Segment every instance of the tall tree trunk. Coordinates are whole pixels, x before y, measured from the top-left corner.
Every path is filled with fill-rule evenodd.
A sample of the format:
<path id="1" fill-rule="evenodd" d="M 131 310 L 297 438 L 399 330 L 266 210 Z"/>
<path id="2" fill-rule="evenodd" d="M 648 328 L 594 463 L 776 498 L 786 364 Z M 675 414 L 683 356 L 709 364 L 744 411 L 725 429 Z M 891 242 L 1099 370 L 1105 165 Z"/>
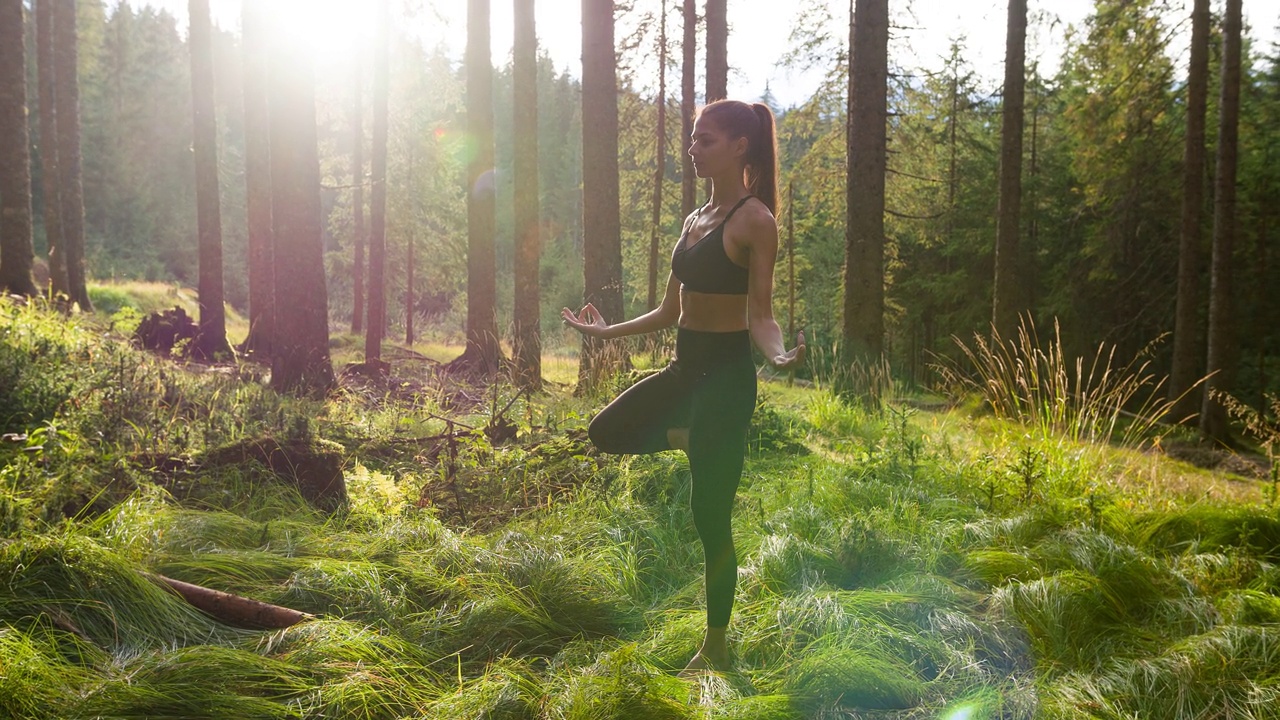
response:
<path id="1" fill-rule="evenodd" d="M 657 103 L 657 124 L 655 142 L 655 161 L 649 254 L 647 308 L 652 309 L 657 306 L 658 266 L 663 187 L 665 173 L 666 125 L 666 73 L 667 51 L 666 23 L 667 13 L 667 0 L 662 0 L 658 54 L 659 64 L 659 89 Z"/>
<path id="2" fill-rule="evenodd" d="M 250 329 L 243 345 L 244 352 L 270 358 L 273 354 L 272 348 L 275 324 L 274 279 L 274 244 L 272 224 L 271 172 L 267 86 L 268 71 L 267 54 L 268 43 L 266 10 L 261 0 L 242 0 L 242 36 L 246 214 L 248 238 L 249 314 Z"/>
<path id="3" fill-rule="evenodd" d="M 514 213 L 516 245 L 513 350 L 517 383 L 522 389 L 536 392 L 541 388 L 540 288 L 541 225 L 539 203 L 537 112 L 537 45 L 534 0 L 514 0 L 513 82 L 514 90 Z"/>
<path id="4" fill-rule="evenodd" d="M 1207 371 L 1212 374 L 1206 382 L 1201 414 L 1200 428 L 1205 435 L 1220 442 L 1229 441 L 1229 429 L 1225 408 L 1213 395 L 1214 391 L 1228 392 L 1232 389 L 1238 360 L 1232 311 L 1233 262 L 1236 202 L 1236 180 L 1238 160 L 1238 132 L 1241 74 L 1241 0 L 1227 0 L 1223 28 L 1222 74 L 1216 163 L 1213 236 L 1208 337 Z"/>
<path id="5" fill-rule="evenodd" d="M 325 394 L 336 385 L 328 346 L 328 306 L 322 242 L 322 218 L 313 71 L 309 51 L 279 32 L 283 23 L 277 18 L 272 29 L 273 42 L 269 65 L 270 164 L 275 252 L 274 275 L 276 318 L 271 384 L 277 391 L 313 395 Z"/>
<path id="6" fill-rule="evenodd" d="M 796 295 L 795 290 L 795 250 L 794 227 L 794 191 L 793 182 L 789 180 L 788 185 L 787 220 L 788 298 L 788 311 L 787 338 L 796 337 L 795 318 Z"/>
<path id="7" fill-rule="evenodd" d="M 353 306 L 351 324 L 351 333 L 359 335 L 363 330 L 365 289 L 364 284 L 365 266 L 364 189 L 364 152 L 362 65 L 361 61 L 363 45 L 357 38 L 352 64 L 353 87 L 350 116 L 352 151 L 351 159 L 352 171 L 353 255 L 352 277 L 353 283 Z"/>
<path id="8" fill-rule="evenodd" d="M 696 102 L 695 92 L 697 20 L 695 0 L 683 0 L 683 28 L 681 94 L 681 157 L 682 199 L 681 212 L 682 218 L 686 218 L 694 211 L 696 188 L 696 175 L 689 153 Z"/>
<path id="9" fill-rule="evenodd" d="M 212 34 L 208 0 L 189 0 L 189 50 L 190 54 L 198 235 L 199 277 L 198 285 L 199 329 L 191 350 L 194 357 L 208 359 L 231 356 L 231 350 L 226 337 L 223 283 L 223 269 L 219 181 L 218 177 Z"/>
<path id="10" fill-rule="evenodd" d="M 85 265 L 85 228 L 80 141 L 79 98 L 77 56 L 76 0 L 54 0 L 53 27 L 55 78 L 55 111 L 57 118 L 59 179 L 64 255 L 68 281 L 68 297 L 85 312 L 93 311 L 88 295 Z"/>
<path id="11" fill-rule="evenodd" d="M 584 301 L 595 305 L 608 323 L 623 321 L 618 156 L 618 126 L 616 60 L 614 41 L 614 3 L 610 0 L 582 0 L 583 62 L 582 100 L 583 134 L 583 196 Z M 611 344 L 584 336 L 579 369 L 579 391 L 590 390 L 617 367 L 618 351 L 610 350 Z"/>
<path id="12" fill-rule="evenodd" d="M 1210 13 L 1209 0 L 1195 0 L 1193 7 L 1183 172 L 1183 191 L 1178 263 L 1178 275 L 1172 362 L 1169 386 L 1169 399 L 1175 402 L 1169 413 L 1169 420 L 1176 422 L 1185 422 L 1196 414 L 1201 404 L 1200 393 L 1192 390 L 1197 374 L 1202 348 L 1199 323 L 1202 226 L 1204 187 Z"/>
<path id="13" fill-rule="evenodd" d="M 496 314 L 496 185 L 494 171 L 494 140 L 493 79 L 490 48 L 490 0 L 467 0 L 468 36 L 465 62 L 467 79 L 466 108 L 468 135 L 474 145 L 474 151 L 467 168 L 468 254 L 466 350 L 451 366 L 459 370 L 489 376 L 496 372 L 501 357 Z"/>
<path id="14" fill-rule="evenodd" d="M 707 45 L 706 58 L 706 103 L 727 98 L 727 75 L 728 71 L 727 52 L 728 27 L 727 22 L 727 0 L 706 0 L 705 8 Z"/>
<path id="15" fill-rule="evenodd" d="M 0 292 L 34 296 L 38 293 L 32 273 L 34 258 L 29 145 L 26 97 L 26 74 L 23 0 L 0 0 Z"/>
<path id="16" fill-rule="evenodd" d="M 1005 70 L 1002 108 L 1001 149 L 999 168 L 999 188 L 995 250 L 995 273 L 993 293 L 993 328 L 1001 338 L 1015 339 L 1020 314 L 1027 310 L 1026 292 L 1019 249 L 1021 209 L 1021 176 L 1023 141 L 1025 73 L 1026 0 L 1009 0 L 1008 9 Z"/>
<path id="17" fill-rule="evenodd" d="M 847 139 L 847 209 L 845 288 L 843 331 L 843 359 L 846 364 L 857 363 L 872 364 L 881 362 L 884 354 L 884 227 L 886 148 L 888 0 L 851 0 L 850 51 Z M 846 394 L 863 390 L 850 385 L 840 389 Z"/>
<path id="18" fill-rule="evenodd" d="M 381 347 L 386 325 L 386 231 L 387 163 L 389 120 L 389 70 L 390 0 L 378 0 L 376 8 L 377 18 L 374 58 L 373 99 L 373 127 L 371 169 L 371 191 L 367 309 L 368 313 L 365 331 L 365 362 L 374 368 L 381 364 Z"/>
<path id="19" fill-rule="evenodd" d="M 53 294 L 69 294 L 62 227 L 58 153 L 58 138 L 55 103 L 55 68 L 53 40 L 53 0 L 35 0 L 40 136 L 40 152 L 42 167 L 42 188 L 46 239 L 49 259 L 50 283 Z"/>
<path id="20" fill-rule="evenodd" d="M 405 342 L 407 347 L 411 347 L 415 341 L 414 317 L 416 301 L 415 292 L 415 240 L 411 231 L 406 244 L 407 264 L 406 276 L 405 313 Z"/>

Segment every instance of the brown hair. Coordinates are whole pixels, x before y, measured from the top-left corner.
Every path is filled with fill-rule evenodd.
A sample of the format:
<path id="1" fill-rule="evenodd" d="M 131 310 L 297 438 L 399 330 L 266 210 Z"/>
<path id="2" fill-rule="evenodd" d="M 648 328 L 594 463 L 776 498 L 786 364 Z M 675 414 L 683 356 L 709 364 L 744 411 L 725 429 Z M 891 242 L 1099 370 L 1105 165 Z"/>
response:
<path id="1" fill-rule="evenodd" d="M 699 115 L 711 117 L 717 126 L 732 139 L 744 137 L 749 141 L 745 157 L 744 180 L 749 192 L 761 200 L 772 213 L 777 213 L 777 177 L 778 155 L 773 111 L 763 103 L 749 103 L 733 100 L 719 100 L 708 104 L 699 111 Z"/>

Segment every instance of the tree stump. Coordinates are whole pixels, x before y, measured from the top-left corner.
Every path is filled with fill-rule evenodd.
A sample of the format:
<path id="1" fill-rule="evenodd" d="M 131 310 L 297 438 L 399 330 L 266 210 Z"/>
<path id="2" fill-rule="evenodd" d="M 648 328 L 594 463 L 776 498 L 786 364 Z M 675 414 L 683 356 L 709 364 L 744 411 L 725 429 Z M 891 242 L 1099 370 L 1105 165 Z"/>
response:
<path id="1" fill-rule="evenodd" d="M 335 511 L 346 504 L 347 496 L 342 468 L 345 460 L 343 447 L 336 443 L 320 439 L 290 439 L 256 438 L 241 441 L 212 450 L 198 460 L 201 469 L 240 465 L 255 462 L 265 467 L 282 480 L 297 487 L 303 497 L 312 505 L 327 512 Z"/>

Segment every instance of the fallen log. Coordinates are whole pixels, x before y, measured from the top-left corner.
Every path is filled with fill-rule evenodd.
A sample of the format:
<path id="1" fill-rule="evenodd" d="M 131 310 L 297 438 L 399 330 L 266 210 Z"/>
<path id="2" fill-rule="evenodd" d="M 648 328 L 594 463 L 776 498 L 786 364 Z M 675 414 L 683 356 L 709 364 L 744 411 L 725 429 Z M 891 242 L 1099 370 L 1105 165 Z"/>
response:
<path id="1" fill-rule="evenodd" d="M 225 624 L 248 629 L 276 629 L 285 628 L 316 617 L 307 613 L 200 586 L 151 573 L 143 573 L 152 581 L 171 590 L 195 607 Z"/>

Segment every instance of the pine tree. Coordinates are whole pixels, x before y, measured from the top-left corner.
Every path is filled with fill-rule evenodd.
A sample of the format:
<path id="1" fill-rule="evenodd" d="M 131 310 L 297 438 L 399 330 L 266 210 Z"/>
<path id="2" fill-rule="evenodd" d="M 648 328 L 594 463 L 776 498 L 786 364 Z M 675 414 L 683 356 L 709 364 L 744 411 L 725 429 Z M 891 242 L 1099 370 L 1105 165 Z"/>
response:
<path id="1" fill-rule="evenodd" d="M 687 217 L 694 211 L 696 190 L 695 185 L 696 177 L 689 151 L 691 142 L 692 128 L 696 102 L 695 91 L 697 20 L 695 0 L 683 0 L 683 27 L 681 93 L 681 168 L 682 192 L 681 217 Z"/>
<path id="2" fill-rule="evenodd" d="M 1175 403 L 1168 414 L 1174 422 L 1184 422 L 1198 412 L 1200 393 L 1192 391 L 1203 346 L 1199 328 L 1200 299 L 1199 278 L 1201 270 L 1201 231 L 1204 197 L 1206 122 L 1210 12 L 1209 0 L 1195 0 L 1192 15 L 1192 29 L 1187 88 L 1186 130 L 1184 147 L 1182 208 L 1178 260 L 1178 281 L 1173 342 L 1172 366 L 1169 378 L 1169 399 Z"/>
<path id="3" fill-rule="evenodd" d="M 884 350 L 884 227 L 886 144 L 888 0 L 851 0 L 850 31 L 850 62 L 847 125 L 847 213 L 843 344 L 844 362 L 875 364 L 881 362 Z M 852 386 L 841 389 L 845 392 L 858 390 Z"/>
<path id="4" fill-rule="evenodd" d="M 619 194 L 617 79 L 614 37 L 614 3 L 610 0 L 582 0 L 583 59 L 582 118 L 584 302 L 594 304 L 609 324 L 623 321 L 620 201 Z M 607 350 L 611 344 L 584 335 L 579 367 L 579 392 L 593 389 L 614 367 L 616 361 Z"/>
<path id="5" fill-rule="evenodd" d="M 1199 427 L 1205 435 L 1220 442 L 1227 442 L 1230 434 L 1224 405 L 1214 395 L 1214 391 L 1229 391 L 1234 385 L 1238 351 L 1235 345 L 1235 319 L 1233 315 L 1233 258 L 1235 239 L 1238 154 L 1238 134 L 1241 84 L 1241 0 L 1227 0 L 1224 18 L 1217 151 L 1214 196 L 1214 219 L 1209 314 L 1207 371 L 1211 374 L 1206 382 Z"/>
<path id="6" fill-rule="evenodd" d="M 23 0 L 0 0 L 0 292 L 34 296 L 38 293 L 32 274 L 34 255 L 32 235 L 32 215 L 29 140 L 27 117 L 26 73 Z"/>
<path id="7" fill-rule="evenodd" d="M 328 392 L 336 383 L 329 355 L 327 294 L 323 261 L 321 203 L 313 70 L 307 50 L 278 32 L 281 24 L 276 20 L 270 57 L 268 90 L 273 233 L 275 240 L 274 284 L 276 315 L 271 383 L 277 391 L 317 396 Z"/>
<path id="8" fill-rule="evenodd" d="M 660 230 L 662 211 L 663 189 L 666 166 L 666 111 L 667 107 L 666 88 L 667 44 L 667 0 L 662 0 L 658 46 L 659 78 L 659 88 L 657 102 L 657 118 L 655 144 L 655 167 L 654 174 L 648 271 L 647 308 L 652 309 L 657 306 Z"/>
<path id="9" fill-rule="evenodd" d="M 267 46 L 265 9 L 259 0 L 242 0 L 242 28 L 245 180 L 248 243 L 249 309 L 250 330 L 242 348 L 247 352 L 271 358 L 275 323 L 274 280 L 274 242 L 272 226 L 271 174 L 267 85 Z"/>
<path id="10" fill-rule="evenodd" d="M 76 0 L 54 0 L 53 19 L 53 36 L 55 91 L 55 112 L 57 117 L 60 212 L 62 222 L 64 257 L 68 280 L 68 296 L 86 312 L 92 311 L 92 304 L 88 295 L 85 262 L 85 221 L 82 178 L 77 53 Z"/>
<path id="11" fill-rule="evenodd" d="M 390 0 L 377 0 L 377 23 L 374 58 L 373 109 L 373 127 L 371 169 L 371 194 L 367 306 L 368 314 L 365 332 L 365 362 L 371 369 L 380 367 L 382 340 L 385 334 L 387 312 L 386 291 L 386 260 L 387 154 L 389 122 L 389 76 Z"/>
<path id="12" fill-rule="evenodd" d="M 58 164 L 58 137 L 55 104 L 55 70 L 53 40 L 53 5 L 56 0 L 34 0 L 37 29 L 37 58 L 41 169 L 44 227 L 48 251 L 51 291 L 55 294 L 69 294 L 69 285 L 66 268 L 61 215 L 60 174 Z"/>
<path id="13" fill-rule="evenodd" d="M 540 283 L 541 226 L 539 205 L 538 151 L 537 43 L 533 0 L 514 0 L 515 33 L 513 53 L 514 121 L 514 216 L 516 251 L 514 309 L 514 357 L 516 378 L 521 388 L 531 391 L 541 390 Z"/>
<path id="14" fill-rule="evenodd" d="M 190 53 L 198 229 L 199 269 L 199 331 L 191 349 L 194 358 L 211 359 L 232 355 L 226 336 L 223 284 L 222 236 L 217 153 L 217 134 L 215 113 L 212 32 L 208 0 L 189 0 L 188 7 L 190 20 L 188 45 Z"/>
<path id="15" fill-rule="evenodd" d="M 727 97 L 727 76 L 728 72 L 727 49 L 728 30 L 727 17 L 727 0 L 706 0 L 705 13 L 707 45 L 706 58 L 706 102 L 710 103 Z"/>
<path id="16" fill-rule="evenodd" d="M 1000 154 L 998 219 L 995 249 L 995 273 L 993 297 L 993 328 L 1002 339 L 1015 338 L 1020 314 L 1028 310 L 1019 243 L 1021 211 L 1021 175 L 1024 119 L 1026 0 L 1009 0 L 1008 11 Z"/>

